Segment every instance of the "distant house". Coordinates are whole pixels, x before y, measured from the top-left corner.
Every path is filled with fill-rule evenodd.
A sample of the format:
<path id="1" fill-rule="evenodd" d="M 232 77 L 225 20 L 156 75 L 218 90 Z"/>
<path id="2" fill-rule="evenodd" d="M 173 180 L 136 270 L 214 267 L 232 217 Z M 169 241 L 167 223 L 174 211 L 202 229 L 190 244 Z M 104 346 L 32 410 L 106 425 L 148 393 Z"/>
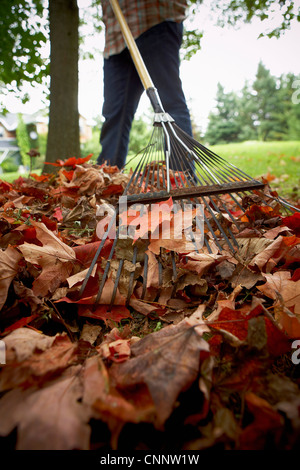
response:
<path id="1" fill-rule="evenodd" d="M 0 115 L 0 164 L 8 158 L 14 162 L 17 166 L 21 164 L 21 156 L 19 147 L 17 141 L 17 137 L 16 133 L 18 125 L 18 114 L 12 113 L 7 113 L 4 115 Z M 27 127 L 28 132 L 30 139 L 34 142 L 43 128 L 42 127 L 48 119 L 40 113 L 29 115 L 23 113 L 22 118 Z"/>
<path id="2" fill-rule="evenodd" d="M 92 121 L 87 120 L 86 118 L 81 115 L 79 117 L 80 143 L 84 143 L 92 139 L 92 130 L 95 125 Z"/>
<path id="3" fill-rule="evenodd" d="M 16 136 L 17 120 L 17 115 L 13 115 L 9 113 L 4 116 L 0 114 L 0 165 L 7 157 L 11 157 L 13 161 L 17 164 L 21 164 L 21 159 L 20 150 L 17 144 Z"/>
<path id="4" fill-rule="evenodd" d="M 18 114 L 8 113 L 4 115 L 0 115 L 0 165 L 7 157 L 11 157 L 21 163 L 20 149 L 17 144 L 17 140 L 16 133 L 18 125 Z M 27 127 L 30 139 L 34 142 L 37 139 L 38 135 L 43 135 L 48 133 L 48 117 L 46 112 L 41 111 L 34 114 L 23 114 L 22 116 L 23 120 Z M 84 117 L 81 114 L 79 119 L 80 135 L 80 139 L 81 143 L 89 141 L 92 136 L 93 123 L 89 121 Z"/>

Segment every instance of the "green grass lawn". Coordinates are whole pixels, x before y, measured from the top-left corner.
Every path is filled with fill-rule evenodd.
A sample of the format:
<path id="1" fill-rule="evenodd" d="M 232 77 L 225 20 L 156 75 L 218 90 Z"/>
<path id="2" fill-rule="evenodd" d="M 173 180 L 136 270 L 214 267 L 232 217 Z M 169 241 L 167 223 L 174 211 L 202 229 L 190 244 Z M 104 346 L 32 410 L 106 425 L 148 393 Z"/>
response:
<path id="1" fill-rule="evenodd" d="M 20 176 L 20 174 L 17 172 L 7 172 L 9 173 L 4 173 L 0 174 L 0 180 L 4 180 L 11 183 L 12 182 Z M 26 175 L 21 175 L 23 176 L 28 176 Z"/>
<path id="2" fill-rule="evenodd" d="M 278 188 L 283 195 L 291 197 L 300 197 L 299 187 L 300 179 L 300 141 L 276 142 L 254 142 L 235 143 L 222 145 L 217 145 L 208 147 L 213 151 L 251 176 L 258 177 L 269 175 L 275 176 L 275 179 L 269 182 L 272 188 Z"/>
<path id="3" fill-rule="evenodd" d="M 29 174 L 29 172 L 20 174 L 19 172 L 7 172 L 9 173 L 4 173 L 0 174 L 0 180 L 4 180 L 11 183 L 15 180 L 21 176 L 25 178 L 27 178 Z M 35 170 L 34 170 L 31 172 L 39 175 L 41 174 L 41 170 L 39 169 Z"/>

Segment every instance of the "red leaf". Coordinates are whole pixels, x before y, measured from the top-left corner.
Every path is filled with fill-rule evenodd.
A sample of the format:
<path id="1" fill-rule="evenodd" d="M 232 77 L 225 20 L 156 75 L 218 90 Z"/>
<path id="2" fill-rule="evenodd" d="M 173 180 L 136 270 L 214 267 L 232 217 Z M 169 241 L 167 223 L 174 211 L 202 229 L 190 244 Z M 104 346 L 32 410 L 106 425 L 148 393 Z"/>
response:
<path id="1" fill-rule="evenodd" d="M 38 242 L 36 243 L 40 244 L 36 237 L 36 230 L 34 227 L 30 227 L 24 224 L 23 224 L 13 230 L 16 231 L 21 232 L 23 236 L 19 243 L 29 242 L 31 243 Z"/>
<path id="2" fill-rule="evenodd" d="M 57 229 L 57 222 L 50 219 L 47 216 L 43 215 L 41 220 L 43 224 L 44 223 L 48 229 L 52 231 L 56 231 Z"/>
<path id="3" fill-rule="evenodd" d="M 68 187 L 58 186 L 60 187 L 51 190 L 51 196 L 55 197 L 68 196 L 72 198 L 76 201 L 78 200 L 79 196 L 78 191 L 79 187 L 77 186 Z"/>
<path id="4" fill-rule="evenodd" d="M 101 167 L 103 171 L 104 172 L 110 174 L 116 173 L 119 172 L 119 168 L 116 166 L 108 166 L 105 164 L 104 163 Z"/>
<path id="5" fill-rule="evenodd" d="M 91 263 L 95 255 L 98 248 L 102 241 L 100 239 L 100 241 L 84 244 L 86 245 L 81 245 L 73 247 L 73 249 L 76 255 L 76 259 L 80 261 L 84 266 L 89 266 Z M 107 257 L 111 249 L 112 243 L 113 245 L 113 240 L 106 240 L 102 249 L 100 255 L 105 258 Z M 99 262 L 101 260 L 100 256 L 99 258 Z"/>
<path id="6" fill-rule="evenodd" d="M 120 184 L 111 184 L 102 192 L 102 196 L 105 197 L 112 195 L 112 194 L 117 195 L 122 194 L 124 190 L 123 186 Z"/>
<path id="7" fill-rule="evenodd" d="M 59 222 L 63 220 L 63 217 L 62 212 L 60 207 L 56 207 L 53 214 L 53 217 L 57 219 Z"/>
<path id="8" fill-rule="evenodd" d="M 248 330 L 248 321 L 251 317 L 249 315 L 245 316 L 240 310 L 236 310 L 226 307 L 224 307 L 221 311 L 216 322 L 213 326 L 217 329 L 222 329 L 228 331 L 241 340 L 245 340 L 247 338 Z M 260 307 L 260 308 L 262 312 L 262 307 Z"/>
<path id="9" fill-rule="evenodd" d="M 0 191 L 3 193 L 9 192 L 9 191 L 14 188 L 13 187 L 10 183 L 6 182 L 7 181 L 0 180 Z"/>
<path id="10" fill-rule="evenodd" d="M 34 173 L 31 173 L 30 176 L 34 178 L 36 181 L 40 182 L 44 182 L 49 180 L 52 175 L 50 174 L 46 174 L 38 175 Z"/>
<path id="11" fill-rule="evenodd" d="M 292 215 L 284 218 L 282 220 L 282 225 L 289 227 L 292 231 L 293 230 L 296 236 L 300 236 L 300 213 L 296 213 Z"/>
<path id="12" fill-rule="evenodd" d="M 297 282 L 299 279 L 300 281 L 300 268 L 297 268 L 294 273 L 291 279 L 292 281 Z"/>
<path id="13" fill-rule="evenodd" d="M 54 166 L 60 167 L 64 167 L 69 166 L 74 167 L 77 165 L 79 165 L 88 161 L 89 161 L 93 154 L 89 154 L 87 157 L 81 158 L 71 157 L 66 160 L 58 160 L 54 163 L 46 162 L 44 163 L 47 164 Z"/>
<path id="14" fill-rule="evenodd" d="M 263 312 L 263 308 L 261 305 L 257 305 L 253 310 L 248 313 L 226 307 L 222 309 L 218 317 L 218 321 L 213 324 L 214 328 L 226 330 L 238 338 L 243 341 L 247 339 L 248 331 L 248 322 L 250 319 L 259 315 Z M 267 346 L 269 354 L 276 357 L 290 351 L 290 342 L 286 335 L 267 318 L 264 317 L 267 336 Z"/>
<path id="15" fill-rule="evenodd" d="M 140 208 L 135 209 L 134 206 L 129 208 L 127 211 L 120 214 L 121 224 L 126 227 L 129 227 L 129 229 L 134 228 L 134 232 L 133 241 L 135 241 L 139 238 L 148 238 L 148 232 L 154 233 L 164 221 L 170 222 L 173 217 L 174 213 L 172 211 L 173 205 L 173 201 L 171 196 L 167 201 L 164 201 L 151 205 L 151 210 L 147 209 L 147 205 L 142 207 L 143 213 Z"/>
<path id="16" fill-rule="evenodd" d="M 69 171 L 63 170 L 62 173 L 66 178 L 67 179 L 70 181 L 72 180 L 74 174 L 74 170 Z"/>
<path id="17" fill-rule="evenodd" d="M 276 215 L 278 215 L 274 210 L 274 209 L 268 206 L 260 206 L 256 204 L 253 204 L 250 208 L 246 210 L 245 214 L 241 217 L 241 221 L 244 222 L 253 222 L 256 220 L 264 219 L 263 220 L 267 219 Z"/>
<path id="18" fill-rule="evenodd" d="M 4 333 L 12 331 L 22 327 L 28 324 L 40 315 L 36 314 L 30 315 L 32 316 L 22 318 L 13 324 L 7 327 L 4 331 Z"/>
<path id="19" fill-rule="evenodd" d="M 125 318 L 131 318 L 131 315 L 128 309 L 124 306 L 114 306 L 110 307 L 107 305 L 101 305 L 97 306 L 94 310 L 86 305 L 78 305 L 78 315 L 80 316 L 92 318 L 102 320 L 104 321 L 109 319 L 118 323 Z"/>

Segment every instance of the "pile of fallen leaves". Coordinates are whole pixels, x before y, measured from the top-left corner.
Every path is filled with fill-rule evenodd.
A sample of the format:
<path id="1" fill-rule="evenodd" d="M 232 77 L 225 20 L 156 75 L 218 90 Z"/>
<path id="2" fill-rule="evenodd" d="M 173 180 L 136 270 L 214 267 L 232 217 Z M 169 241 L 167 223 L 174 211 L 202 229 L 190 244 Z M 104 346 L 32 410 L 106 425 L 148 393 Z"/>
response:
<path id="1" fill-rule="evenodd" d="M 103 302 L 94 308 L 95 293 L 101 280 L 103 265 L 111 247 L 109 239 L 93 272 L 89 293 L 81 300 L 78 293 L 101 241 L 95 229 L 103 217 L 98 210 L 100 205 L 115 206 L 128 181 L 129 175 L 120 173 L 116 167 L 91 165 L 87 158 L 58 161 L 58 175 L 21 177 L 12 184 L 0 180 L 0 338 L 5 343 L 6 361 L 0 368 L 0 446 L 19 449 L 147 449 L 164 451 L 214 449 L 293 449 L 299 444 L 300 420 L 300 357 L 298 353 L 300 334 L 300 213 L 283 214 L 277 205 L 265 206 L 256 198 L 248 200 L 246 214 L 231 205 L 230 210 L 240 223 L 235 235 L 240 248 L 235 254 L 215 248 L 198 252 L 188 250 L 179 243 L 170 245 L 165 238 L 147 246 L 149 263 L 146 295 L 142 296 L 142 267 L 135 280 L 135 289 L 129 303 L 119 302 L 111 308 Z M 178 275 L 176 281 L 168 274 L 164 279 L 162 288 L 158 293 L 156 251 L 158 246 L 174 254 Z M 123 278 L 123 287 L 126 291 L 127 278 Z M 108 281 L 107 294 L 112 292 Z"/>

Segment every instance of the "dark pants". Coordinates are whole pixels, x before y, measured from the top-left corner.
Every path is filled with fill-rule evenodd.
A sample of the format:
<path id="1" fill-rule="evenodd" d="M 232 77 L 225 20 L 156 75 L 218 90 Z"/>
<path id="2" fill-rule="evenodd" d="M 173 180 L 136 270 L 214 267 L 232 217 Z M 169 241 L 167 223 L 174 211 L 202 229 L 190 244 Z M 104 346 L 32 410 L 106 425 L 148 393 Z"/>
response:
<path id="1" fill-rule="evenodd" d="M 132 122 L 142 93 L 144 89 L 131 59 L 127 47 L 125 50 L 104 60 L 104 101 L 102 113 L 105 119 L 102 129 L 100 139 L 102 149 L 97 161 L 101 165 L 105 160 L 111 165 L 117 165 L 120 169 L 125 163 L 128 149 L 129 137 Z M 179 72 L 180 63 L 179 55 L 182 39 L 183 24 L 167 21 L 151 28 L 140 36 L 136 41 L 148 71 L 161 99 L 165 111 L 170 114 L 178 125 L 188 134 L 192 135 L 191 121 L 182 88 Z"/>

